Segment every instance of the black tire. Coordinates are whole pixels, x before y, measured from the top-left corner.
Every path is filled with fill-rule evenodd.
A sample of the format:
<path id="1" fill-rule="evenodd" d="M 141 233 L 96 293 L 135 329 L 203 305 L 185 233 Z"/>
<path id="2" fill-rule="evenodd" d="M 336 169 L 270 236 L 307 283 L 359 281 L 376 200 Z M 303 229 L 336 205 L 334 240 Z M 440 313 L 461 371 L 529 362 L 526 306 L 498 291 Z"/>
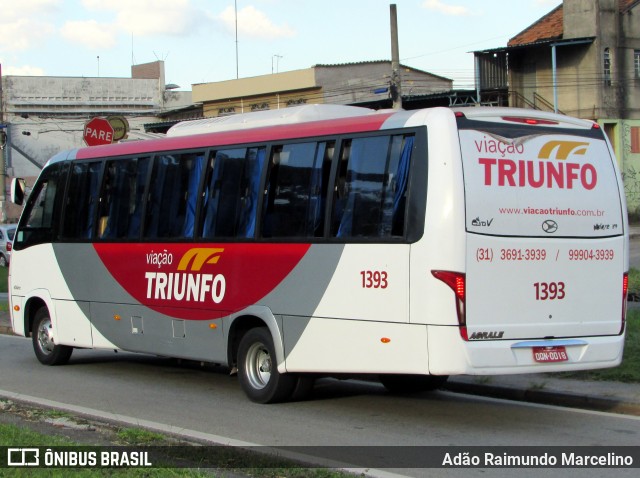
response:
<path id="1" fill-rule="evenodd" d="M 0 267 L 8 267 L 9 264 L 7 258 L 2 254 L 0 254 Z"/>
<path id="2" fill-rule="evenodd" d="M 52 325 L 47 307 L 42 307 L 36 312 L 31 331 L 33 347 L 37 358 L 43 365 L 62 365 L 68 362 L 71 356 L 73 349 L 72 347 L 56 344 L 53 334 Z"/>
<path id="3" fill-rule="evenodd" d="M 265 326 L 249 330 L 242 338 L 239 345 L 237 366 L 239 379 L 242 389 L 250 400 L 257 403 L 274 403 L 284 401 L 290 398 L 297 382 L 297 377 L 290 374 L 280 374 L 277 369 L 275 350 L 270 332 Z"/>
<path id="4" fill-rule="evenodd" d="M 414 375 L 392 374 L 386 374 L 378 376 L 380 381 L 389 392 L 402 394 L 423 392 L 428 391 L 432 391 L 441 387 L 448 379 L 447 375 L 442 376 L 430 375 Z"/>

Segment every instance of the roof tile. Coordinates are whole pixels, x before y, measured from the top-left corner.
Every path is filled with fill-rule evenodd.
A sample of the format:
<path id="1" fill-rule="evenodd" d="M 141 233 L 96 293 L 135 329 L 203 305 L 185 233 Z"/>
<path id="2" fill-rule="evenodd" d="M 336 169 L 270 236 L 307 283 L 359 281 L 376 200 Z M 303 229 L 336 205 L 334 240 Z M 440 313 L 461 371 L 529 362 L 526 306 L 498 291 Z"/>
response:
<path id="1" fill-rule="evenodd" d="M 562 4 L 550 12 L 521 32 L 509 40 L 508 45 L 509 47 L 529 44 L 547 40 L 561 39 L 563 35 L 563 7 Z M 627 12 L 640 4 L 640 0 L 618 0 L 618 9 L 621 14 Z"/>
<path id="2" fill-rule="evenodd" d="M 563 10 L 562 5 L 560 5 L 544 16 L 539 20 L 509 40 L 508 47 L 523 45 L 537 42 L 545 40 L 560 39 L 563 34 Z"/>

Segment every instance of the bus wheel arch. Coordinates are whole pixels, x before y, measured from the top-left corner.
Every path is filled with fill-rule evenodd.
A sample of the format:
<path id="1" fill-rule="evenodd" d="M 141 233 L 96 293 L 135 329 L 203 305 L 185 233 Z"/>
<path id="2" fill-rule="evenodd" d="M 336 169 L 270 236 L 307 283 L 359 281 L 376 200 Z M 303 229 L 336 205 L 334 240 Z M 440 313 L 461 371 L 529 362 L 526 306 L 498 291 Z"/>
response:
<path id="1" fill-rule="evenodd" d="M 252 315 L 244 315 L 234 319 L 229 328 L 227 339 L 228 344 L 227 351 L 227 363 L 232 367 L 237 367 L 239 345 L 244 335 L 250 330 L 257 327 L 268 327 L 264 320 Z"/>
<path id="2" fill-rule="evenodd" d="M 25 336 L 28 337 L 32 336 L 34 319 L 37 312 L 42 308 L 48 308 L 47 303 L 41 298 L 36 296 L 29 299 L 26 303 L 24 307 L 24 326 Z"/>
<path id="3" fill-rule="evenodd" d="M 74 348 L 68 346 L 56 344 L 53 332 L 53 328 L 50 311 L 44 302 L 38 304 L 36 300 L 30 303 L 28 311 L 29 322 L 32 341 L 35 354 L 38 360 L 45 365 L 62 365 L 68 362 Z"/>

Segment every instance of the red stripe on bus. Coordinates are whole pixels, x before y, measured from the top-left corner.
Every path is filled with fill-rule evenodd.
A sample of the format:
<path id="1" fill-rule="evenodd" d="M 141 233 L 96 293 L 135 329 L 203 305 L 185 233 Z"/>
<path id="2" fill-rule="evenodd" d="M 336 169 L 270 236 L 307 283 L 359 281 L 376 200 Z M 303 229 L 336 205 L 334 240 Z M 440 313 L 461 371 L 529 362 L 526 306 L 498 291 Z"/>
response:
<path id="1" fill-rule="evenodd" d="M 163 314 L 182 319 L 205 320 L 222 317 L 257 303 L 276 288 L 292 271 L 310 248 L 310 244 L 210 243 L 95 243 L 94 247 L 103 263 L 114 278 L 137 302 Z"/>
<path id="2" fill-rule="evenodd" d="M 358 117 L 344 118 L 303 123 L 274 126 L 222 132 L 136 141 L 131 141 L 109 145 L 82 148 L 77 152 L 76 159 L 84 159 L 148 153 L 185 149 L 204 148 L 215 146 L 228 146 L 236 144 L 243 144 L 275 141 L 325 135 L 354 133 L 379 130 L 384 122 L 390 117 L 392 113 L 383 113 Z"/>

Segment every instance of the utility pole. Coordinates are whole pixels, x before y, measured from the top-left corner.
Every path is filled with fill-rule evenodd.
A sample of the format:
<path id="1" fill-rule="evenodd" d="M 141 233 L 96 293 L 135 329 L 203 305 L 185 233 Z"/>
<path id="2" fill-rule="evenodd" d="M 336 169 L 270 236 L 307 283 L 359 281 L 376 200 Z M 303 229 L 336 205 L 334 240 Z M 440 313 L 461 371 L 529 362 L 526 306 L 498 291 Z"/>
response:
<path id="1" fill-rule="evenodd" d="M 8 129 L 4 123 L 4 100 L 2 84 L 2 68 L 0 63 L 0 189 L 0 223 L 6 223 L 6 217 L 5 205 L 6 197 L 6 174 L 5 151 L 5 146 L 7 142 L 7 137 Z"/>
<path id="2" fill-rule="evenodd" d="M 284 57 L 282 55 L 274 54 L 272 57 L 272 75 L 274 72 L 274 58 L 275 60 L 275 65 L 276 65 L 275 69 L 275 73 L 278 73 L 279 71 L 279 60 Z"/>
<path id="3" fill-rule="evenodd" d="M 234 0 L 235 20 L 235 45 L 236 67 L 236 79 L 239 79 L 239 66 L 238 45 L 238 21 L 237 4 L 237 0 Z"/>
<path id="4" fill-rule="evenodd" d="M 390 4 L 390 11 L 391 43 L 391 51 L 392 55 L 391 66 L 392 71 L 391 76 L 390 89 L 393 109 L 402 109 L 402 97 L 400 69 L 398 33 L 397 20 L 397 10 L 395 4 Z"/>

